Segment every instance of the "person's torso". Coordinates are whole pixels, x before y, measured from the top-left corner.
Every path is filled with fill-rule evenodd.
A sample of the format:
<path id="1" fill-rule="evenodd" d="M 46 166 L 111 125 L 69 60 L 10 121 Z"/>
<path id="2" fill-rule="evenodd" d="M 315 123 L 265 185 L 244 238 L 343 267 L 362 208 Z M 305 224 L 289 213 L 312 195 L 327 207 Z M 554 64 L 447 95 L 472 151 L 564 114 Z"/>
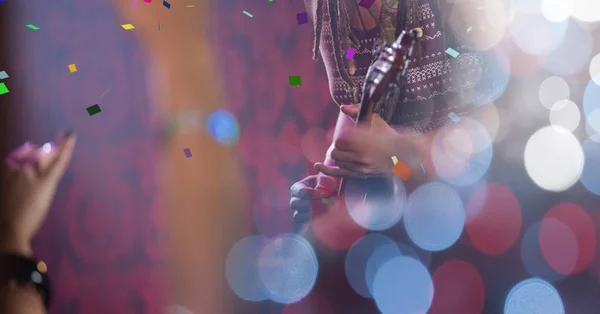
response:
<path id="1" fill-rule="evenodd" d="M 410 27 L 420 27 L 423 31 L 423 36 L 418 44 L 419 46 L 409 65 L 406 75 L 403 92 L 389 113 L 389 124 L 408 127 L 417 133 L 423 133 L 440 127 L 448 122 L 450 112 L 460 116 L 467 112 L 465 104 L 461 102 L 459 95 L 467 84 L 463 78 L 467 76 L 474 76 L 473 72 L 481 71 L 481 59 L 478 54 L 464 51 L 456 59 L 445 52 L 449 48 L 459 51 L 463 47 L 445 47 L 445 31 L 436 17 L 429 0 L 415 0 L 413 20 L 409 22 Z M 346 51 L 343 51 L 344 64 L 347 68 L 352 66 L 351 79 L 357 91 L 343 79 L 335 65 L 334 45 L 327 6 L 329 1 L 324 2 L 322 31 L 320 43 L 320 50 L 328 75 L 330 92 L 337 105 L 354 103 L 361 95 L 366 73 L 374 59 L 373 52 L 375 45 L 381 42 L 381 26 L 371 29 L 351 28 L 360 43 L 354 54 L 353 61 L 346 59 Z"/>

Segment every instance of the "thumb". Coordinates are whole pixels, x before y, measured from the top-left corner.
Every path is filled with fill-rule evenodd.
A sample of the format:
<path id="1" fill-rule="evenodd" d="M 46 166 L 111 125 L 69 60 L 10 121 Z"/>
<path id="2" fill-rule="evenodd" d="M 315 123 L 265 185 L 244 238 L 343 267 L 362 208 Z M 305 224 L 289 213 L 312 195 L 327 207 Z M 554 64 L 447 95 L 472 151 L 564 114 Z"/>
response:
<path id="1" fill-rule="evenodd" d="M 359 111 L 359 106 L 355 105 L 341 105 L 340 108 L 341 112 L 353 119 L 356 119 L 358 115 Z"/>
<path id="2" fill-rule="evenodd" d="M 76 141 L 76 136 L 71 132 L 67 132 L 61 141 L 59 145 L 56 159 L 50 167 L 48 171 L 48 175 L 51 180 L 60 180 L 64 174 L 70 162 L 72 156 Z"/>

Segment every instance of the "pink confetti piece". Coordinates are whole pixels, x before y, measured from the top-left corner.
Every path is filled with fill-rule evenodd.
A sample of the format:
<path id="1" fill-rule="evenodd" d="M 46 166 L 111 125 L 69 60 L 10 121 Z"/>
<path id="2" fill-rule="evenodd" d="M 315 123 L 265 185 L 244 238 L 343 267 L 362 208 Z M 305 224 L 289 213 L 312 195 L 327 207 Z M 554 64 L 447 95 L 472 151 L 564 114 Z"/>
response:
<path id="1" fill-rule="evenodd" d="M 348 49 L 346 55 L 346 59 L 353 59 L 355 54 L 355 49 L 351 47 L 349 48 Z"/>

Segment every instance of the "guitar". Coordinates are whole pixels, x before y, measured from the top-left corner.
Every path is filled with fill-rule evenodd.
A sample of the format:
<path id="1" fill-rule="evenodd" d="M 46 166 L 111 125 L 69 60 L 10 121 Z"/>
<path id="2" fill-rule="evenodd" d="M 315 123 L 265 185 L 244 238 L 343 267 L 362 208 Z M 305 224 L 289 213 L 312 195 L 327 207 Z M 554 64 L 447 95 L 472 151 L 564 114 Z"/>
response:
<path id="1" fill-rule="evenodd" d="M 387 100 L 397 101 L 398 97 L 402 92 L 405 75 L 417 40 L 422 36 L 422 30 L 414 29 L 410 31 L 403 31 L 391 45 L 385 44 L 374 52 L 378 57 L 368 70 L 363 87 L 359 113 L 355 122 L 362 125 L 369 125 L 376 106 Z M 360 195 L 363 203 L 370 199 L 374 201 L 381 197 L 388 198 L 392 197 L 397 189 L 397 176 L 393 176 L 390 183 L 390 178 L 386 177 L 358 178 L 349 178 L 341 180 L 338 192 L 338 196 L 353 195 Z"/>

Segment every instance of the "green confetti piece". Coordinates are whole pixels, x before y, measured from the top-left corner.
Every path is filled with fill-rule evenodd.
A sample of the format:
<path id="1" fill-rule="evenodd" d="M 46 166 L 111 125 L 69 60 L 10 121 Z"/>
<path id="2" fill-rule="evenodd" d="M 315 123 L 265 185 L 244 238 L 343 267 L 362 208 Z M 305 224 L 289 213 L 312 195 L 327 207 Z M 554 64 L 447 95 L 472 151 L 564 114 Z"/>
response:
<path id="1" fill-rule="evenodd" d="M 447 54 L 453 57 L 454 58 L 456 58 L 460 53 L 455 50 L 451 48 L 449 48 L 444 52 Z"/>
<path id="2" fill-rule="evenodd" d="M 461 118 L 453 112 L 451 112 L 448 114 L 448 118 L 449 118 L 455 123 L 457 123 L 461 121 Z"/>
<path id="3" fill-rule="evenodd" d="M 0 95 L 2 95 L 8 93 L 9 91 L 6 85 L 4 84 L 6 83 L 0 83 Z"/>
<path id="4" fill-rule="evenodd" d="M 253 18 L 253 15 L 250 13 L 244 10 L 243 13 L 244 14 L 250 17 L 251 18 Z"/>
<path id="5" fill-rule="evenodd" d="M 89 115 L 92 116 L 101 112 L 101 110 L 98 104 L 94 104 L 86 109 Z"/>
<path id="6" fill-rule="evenodd" d="M 391 158 L 392 160 L 394 165 L 396 165 L 398 162 L 398 158 L 396 156 L 392 156 Z"/>
<path id="7" fill-rule="evenodd" d="M 302 84 L 301 77 L 299 76 L 289 76 L 289 84 L 292 86 L 301 86 Z"/>
<path id="8" fill-rule="evenodd" d="M 323 204 L 329 205 L 333 205 L 333 201 L 331 201 L 331 200 L 327 198 L 324 198 L 321 200 Z"/>
<path id="9" fill-rule="evenodd" d="M 40 29 L 36 26 L 32 24 L 27 24 L 26 26 L 31 29 L 34 30 L 38 30 Z"/>

